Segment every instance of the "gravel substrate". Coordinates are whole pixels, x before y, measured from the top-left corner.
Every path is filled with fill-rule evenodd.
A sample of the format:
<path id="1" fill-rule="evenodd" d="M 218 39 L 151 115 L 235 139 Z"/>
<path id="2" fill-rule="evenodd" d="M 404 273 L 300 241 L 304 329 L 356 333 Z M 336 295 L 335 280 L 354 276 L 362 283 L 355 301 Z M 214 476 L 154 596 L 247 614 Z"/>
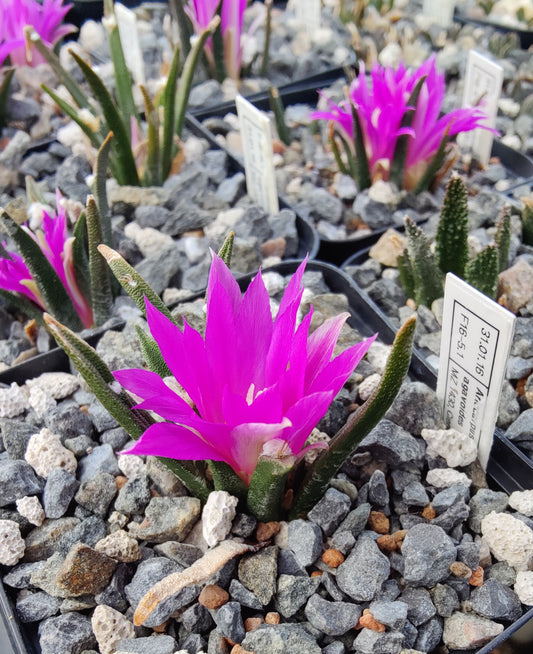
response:
<path id="1" fill-rule="evenodd" d="M 485 477 L 465 446 L 452 461 L 453 452 L 441 435 L 440 409 L 433 391 L 422 383 L 407 381 L 385 419 L 368 435 L 306 519 L 264 524 L 237 510 L 230 496 L 216 497 L 219 519 L 208 518 L 172 474 L 152 457 L 116 456 L 129 442 L 126 434 L 73 375 L 57 373 L 1 391 L 0 518 L 2 575 L 22 623 L 36 627 L 42 654 L 184 653 L 330 654 L 414 651 L 431 653 L 444 643 L 449 651 L 476 649 L 493 638 L 533 604 L 531 563 L 533 555 L 533 499 L 530 492 L 508 495 L 487 488 Z M 218 541 L 233 539 L 264 543 L 259 551 L 233 559 L 204 583 L 191 585 L 158 607 L 142 627 L 133 627 L 132 614 L 144 594 L 163 577 L 186 569 L 207 550 L 206 541 L 215 534 Z M 353 405 L 367 398 L 381 371 L 389 347 L 376 343 L 317 427 L 331 436 L 345 420 Z M 113 368 L 141 365 L 141 353 L 131 345 L 136 320 L 129 320 L 123 332 L 109 332 L 97 345 L 101 355 Z M 303 312 L 312 300 L 317 324 L 346 305 L 345 297 L 331 294 L 318 273 L 307 272 Z M 191 325 L 200 326 L 203 301 L 180 307 Z M 264 274 L 275 305 L 286 282 L 277 274 Z M 343 348 L 362 337 L 346 326 L 339 340 Z"/>

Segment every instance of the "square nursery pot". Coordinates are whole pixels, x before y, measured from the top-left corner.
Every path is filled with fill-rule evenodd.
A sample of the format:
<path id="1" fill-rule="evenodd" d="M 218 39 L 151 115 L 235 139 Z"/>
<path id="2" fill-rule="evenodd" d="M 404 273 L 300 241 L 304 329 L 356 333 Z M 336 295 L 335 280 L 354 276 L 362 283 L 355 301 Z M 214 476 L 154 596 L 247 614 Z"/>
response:
<path id="1" fill-rule="evenodd" d="M 286 258 L 303 258 L 308 255 L 311 259 L 316 257 L 319 247 L 319 241 L 317 232 L 311 223 L 297 212 L 292 213 L 292 210 L 281 197 L 279 200 L 279 206 L 280 212 L 289 209 L 290 213 L 279 213 L 283 220 L 268 222 L 273 228 L 267 226 L 264 212 L 258 211 L 255 217 L 257 221 L 255 224 L 262 230 L 262 233 L 266 234 L 265 229 L 270 229 L 270 236 L 265 236 L 265 239 L 272 239 L 270 242 L 275 244 L 274 236 L 284 235 L 283 242 L 287 242 L 287 247 L 289 247 L 289 240 L 291 249 L 286 256 Z M 185 222 L 189 225 L 182 228 L 182 232 L 196 229 L 204 223 L 204 226 L 213 222 L 218 214 L 222 212 L 221 207 L 233 208 L 244 196 L 245 192 L 245 184 L 242 165 L 236 158 L 227 153 L 223 155 L 224 163 L 224 169 L 221 174 L 227 179 L 232 179 L 237 180 L 238 188 L 234 199 L 228 199 L 221 201 L 215 200 L 215 204 L 208 222 L 192 224 L 187 217 Z M 200 254 L 200 259 L 203 255 L 205 261 L 202 263 L 199 258 L 188 267 L 191 274 L 191 281 L 197 286 L 190 291 L 193 292 L 203 287 L 207 281 L 207 273 L 209 254 L 206 244 L 207 240 L 205 237 L 196 241 L 203 250 Z M 130 215 L 126 222 L 132 222 L 135 218 L 133 204 L 130 207 L 125 204 L 133 194 L 139 197 L 136 201 L 139 205 L 143 205 L 142 196 L 143 191 L 142 186 L 134 189 L 128 188 L 124 195 L 119 194 L 116 202 L 113 202 L 114 206 L 119 207 L 115 213 L 123 214 L 129 211 Z M 186 123 L 186 132 L 194 137 L 207 141 L 209 151 L 217 151 L 222 153 L 221 149 L 212 135 L 204 129 L 191 117 Z M 190 201 L 191 214 L 194 220 L 204 221 L 204 217 L 206 213 L 201 206 L 192 199 Z M 220 186 L 220 180 L 218 177 L 216 183 L 208 182 L 206 188 L 209 187 L 210 198 Z M 45 150 L 56 142 L 52 139 L 45 143 L 39 144 L 36 150 L 32 150 L 29 154 L 36 151 L 39 152 Z M 121 243 L 128 243 L 134 246 L 134 252 L 138 245 L 134 245 L 131 238 L 126 238 L 123 231 L 120 240 L 122 242 L 118 244 L 117 249 L 121 250 Z M 202 169 L 202 164 L 199 169 L 204 171 L 206 177 L 218 165 L 216 161 L 212 164 L 213 168 L 209 171 L 207 169 L 207 160 L 204 161 L 205 165 Z M 181 238 L 181 234 L 173 234 L 172 239 L 172 243 L 177 245 L 177 241 Z M 195 282 L 196 273 L 191 272 L 195 265 L 199 271 L 198 278 Z M 163 209 L 168 216 L 169 221 L 172 221 L 173 213 Z M 180 203 L 179 198 L 171 201 L 177 206 Z M 226 229 L 220 239 L 220 245 L 227 233 Z M 151 258 L 148 256 L 143 256 L 142 261 L 146 262 Z M 289 229 L 287 220 L 295 221 Z M 192 210 L 194 203 L 198 205 L 195 213 Z M 155 287 L 156 292 L 162 292 L 163 288 Z M 170 239 L 169 232 L 166 230 L 166 240 Z M 145 227 L 151 226 L 149 223 L 140 223 Z M 255 236 L 250 228 L 248 236 Z M 183 209 L 176 208 L 177 212 L 183 213 Z M 55 347 L 55 342 L 51 339 L 51 346 Z M 257 243 L 256 249 L 264 243 Z M 152 279 L 148 277 L 147 280 L 152 284 Z M 245 244 L 246 248 L 250 251 L 250 246 Z M 218 174 L 221 172 L 216 170 L 213 174 Z M 237 239 L 239 239 L 239 230 L 237 230 Z M 110 195 L 110 202 L 115 197 Z M 153 200 L 148 200 L 148 204 L 153 203 Z M 147 189 L 149 197 L 151 189 Z M 254 262 L 254 267 L 258 265 L 258 262 Z M 165 232 L 165 226 L 162 224 L 163 231 Z M 139 261 L 133 263 L 136 267 Z M 207 189 L 203 195 L 208 194 Z M 157 263 L 153 264 L 157 269 Z M 252 268 L 244 268 L 245 271 Z M 94 329 L 89 333 L 95 333 Z M 86 191 L 88 194 L 89 190 L 87 187 Z M 189 205 L 187 205 L 187 212 L 189 209 Z M 175 257 L 179 257 L 176 252 Z M 257 254 L 253 254 L 254 259 Z M 203 266 L 204 270 L 199 270 Z"/>
<path id="2" fill-rule="evenodd" d="M 372 303 L 367 300 L 348 276 L 331 265 L 310 261 L 306 269 L 312 272 L 320 272 L 327 287 L 332 293 L 344 293 L 348 300 L 351 326 L 365 337 L 379 329 L 381 340 L 389 344 L 394 337 L 395 329 L 375 311 Z M 36 623 L 21 623 L 14 607 L 14 597 L 18 591 L 0 584 L 0 640 L 3 644 L 2 654 L 40 654 L 40 649 Z M 21 383 L 44 371 L 57 371 L 68 372 L 71 368 L 64 352 L 55 351 L 41 356 L 41 363 L 37 370 L 30 370 L 30 362 L 23 367 L 14 368 L 0 377 L 2 383 L 16 380 Z M 533 618 L 533 607 L 509 624 L 501 633 L 480 648 L 469 650 L 469 654 L 487 654 L 503 643 L 520 627 Z M 411 378 L 435 386 L 435 376 L 425 362 L 415 355 L 411 368 Z M 496 467 L 491 459 L 487 478 L 492 489 L 507 488 L 495 471 Z M 284 275 L 293 274 L 300 261 L 286 261 L 269 270 Z M 498 445 L 497 455 L 501 464 L 509 454 L 509 444 L 502 440 Z M 514 478 L 514 469 L 505 471 L 513 488 L 521 487 Z M 253 276 L 249 275 L 238 279 L 242 289 L 246 288 Z M 195 299 L 204 295 L 199 293 L 189 299 Z M 496 447 L 492 456 L 496 456 Z M 267 604 L 263 610 L 269 610 Z M 263 653 L 258 649 L 257 654 Z"/>
<path id="3" fill-rule="evenodd" d="M 493 448 L 488 465 L 489 473 L 501 488 L 506 492 L 511 493 L 518 490 L 533 489 L 533 460 L 506 437 L 500 429 L 495 428 Z M 392 320 L 386 313 L 353 278 L 353 267 L 361 265 L 368 261 L 370 248 L 365 249 L 351 256 L 342 264 L 342 270 L 350 277 L 351 281 L 382 321 L 390 329 L 394 330 L 395 326 Z M 436 356 L 427 349 L 414 346 L 413 352 L 413 366 L 420 366 L 428 377 L 433 379 L 432 386 L 436 387 L 437 372 L 436 367 Z"/>
<path id="4" fill-rule="evenodd" d="M 372 202 L 368 210 L 363 207 L 359 210 L 372 213 L 376 225 L 372 228 L 364 227 L 352 232 L 349 238 L 334 238 L 326 235 L 320 225 L 326 223 L 327 211 L 319 214 L 318 204 L 327 208 L 331 215 L 342 210 L 344 216 L 357 196 L 357 189 L 353 190 L 354 195 L 343 201 L 329 193 L 329 201 L 325 189 L 334 180 L 316 169 L 314 162 L 310 157 L 311 172 L 300 170 L 299 174 L 315 181 L 317 197 L 311 198 L 309 193 L 299 199 L 289 193 L 289 183 L 296 174 L 292 171 L 286 175 L 286 189 L 278 188 L 281 196 L 314 224 L 318 224 L 320 243 L 317 259 L 339 265 L 352 254 L 375 243 L 387 228 L 403 224 L 403 217 L 408 211 L 416 222 L 423 222 L 440 207 L 445 189 L 439 188 L 435 194 L 423 193 L 418 196 L 411 194 L 397 204 L 395 211 L 382 204 L 385 211 L 380 214 L 378 202 Z M 493 141 L 492 156 L 497 159 L 504 170 L 504 175 L 508 183 L 508 194 L 514 191 L 517 197 L 526 194 L 533 186 L 533 161 L 524 154 L 511 148 L 498 140 Z M 296 112 L 297 116 L 307 115 L 317 105 L 320 90 L 326 89 L 331 82 L 339 93 L 346 82 L 345 75 L 340 76 L 337 71 L 332 71 L 328 78 L 312 84 L 302 83 L 286 89 L 280 89 L 280 97 L 284 107 Z M 242 161 L 242 155 L 231 149 L 231 135 L 236 129 L 233 115 L 230 121 L 224 118 L 229 114 L 237 115 L 234 103 L 226 103 L 220 106 L 194 112 L 194 116 L 205 127 L 217 135 L 219 144 L 226 138 L 226 148 Z M 250 99 L 256 107 L 266 112 L 270 111 L 269 98 L 259 95 Z M 481 184 L 490 184 L 491 172 L 479 179 Z M 358 221 L 359 209 L 350 212 L 351 220 Z M 297 139 L 309 131 L 304 124 L 297 135 Z M 304 151 L 311 141 L 302 141 Z M 304 106 L 309 104 L 309 111 L 305 112 Z"/>

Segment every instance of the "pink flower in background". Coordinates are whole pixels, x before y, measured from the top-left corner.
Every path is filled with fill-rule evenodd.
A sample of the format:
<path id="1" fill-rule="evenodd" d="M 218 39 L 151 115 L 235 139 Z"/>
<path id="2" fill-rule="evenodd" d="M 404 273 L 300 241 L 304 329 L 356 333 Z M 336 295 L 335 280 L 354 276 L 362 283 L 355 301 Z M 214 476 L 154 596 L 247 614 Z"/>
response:
<path id="1" fill-rule="evenodd" d="M 358 77 L 350 85 L 349 98 L 337 105 L 329 100 L 329 111 L 317 111 L 312 113 L 312 119 L 324 119 L 334 121 L 341 132 L 353 143 L 354 133 L 352 106 L 356 109 L 361 127 L 372 180 L 378 176 L 387 179 L 398 138 L 402 134 L 409 134 L 404 179 L 404 188 L 414 188 L 430 162 L 435 155 L 445 134 L 451 137 L 483 126 L 486 115 L 479 107 L 457 109 L 440 117 L 445 90 L 444 74 L 437 73 L 434 55 L 416 70 L 406 69 L 401 63 L 397 71 L 374 64 L 370 76 L 370 85 L 362 63 Z M 417 84 L 425 76 L 415 108 L 408 105 L 409 99 Z M 404 116 L 409 109 L 415 109 L 414 117 L 409 127 L 401 127 Z"/>
<path id="2" fill-rule="evenodd" d="M 93 323 L 92 309 L 90 304 L 81 293 L 76 282 L 72 257 L 72 245 L 74 238 L 68 236 L 66 214 L 63 208 L 59 208 L 58 213 L 52 216 L 43 210 L 42 230 L 33 233 L 29 228 L 24 227 L 38 244 L 57 274 L 71 299 L 84 327 L 90 327 Z M 29 270 L 22 257 L 15 253 L 7 251 L 11 259 L 0 257 L 0 287 L 8 291 L 21 293 L 46 311 L 46 307 Z M 59 200 L 61 196 L 58 195 L 58 207 L 60 207 Z"/>
<path id="3" fill-rule="evenodd" d="M 45 61 L 35 49 L 31 49 L 31 56 L 28 56 L 26 42 L 23 31 L 25 26 L 31 25 L 48 47 L 53 47 L 63 36 L 76 30 L 75 26 L 61 24 L 72 5 L 62 5 L 63 0 L 43 0 L 42 5 L 35 0 L 0 0 L 1 17 L 0 22 L 0 65 L 9 55 L 12 64 L 17 66 L 28 65 L 35 66 Z"/>
<path id="4" fill-rule="evenodd" d="M 261 453 L 278 456 L 303 454 L 306 440 L 374 339 L 370 338 L 349 348 L 333 359 L 332 355 L 340 332 L 348 314 L 329 319 L 309 336 L 312 309 L 297 327 L 297 315 L 303 292 L 302 279 L 306 263 L 302 263 L 288 285 L 276 317 L 272 319 L 269 296 L 259 271 L 243 296 L 228 267 L 214 254 L 207 291 L 207 312 L 205 338 L 185 323 L 182 331 L 146 301 L 147 317 L 151 333 L 175 379 L 185 390 L 194 404 L 194 409 L 155 373 L 137 368 L 113 373 L 120 384 L 143 400 L 137 407 L 155 412 L 166 421 L 151 425 L 127 453 L 143 455 L 149 454 L 184 460 L 213 460 L 226 462 L 248 484 Z"/>
<path id="5" fill-rule="evenodd" d="M 205 30 L 213 18 L 220 3 L 221 26 L 220 27 L 223 41 L 224 53 L 224 62 L 228 75 L 235 79 L 239 79 L 242 55 L 241 38 L 244 12 L 247 4 L 247 0 L 189 0 L 186 11 L 191 20 L 195 33 L 199 34 Z M 207 41 L 208 56 L 212 59 L 213 55 L 212 38 Z"/>

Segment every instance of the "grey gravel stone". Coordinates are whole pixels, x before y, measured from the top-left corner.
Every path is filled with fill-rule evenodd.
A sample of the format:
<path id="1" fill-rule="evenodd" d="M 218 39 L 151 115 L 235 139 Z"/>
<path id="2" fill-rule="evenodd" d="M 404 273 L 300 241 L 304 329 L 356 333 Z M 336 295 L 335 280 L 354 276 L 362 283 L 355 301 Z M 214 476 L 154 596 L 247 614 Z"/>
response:
<path id="1" fill-rule="evenodd" d="M 310 208 L 310 214 L 312 218 L 317 221 L 322 219 L 326 219 L 331 223 L 337 224 L 342 220 L 343 206 L 341 200 L 334 196 L 324 189 L 320 188 L 313 188 L 306 197 L 306 201 Z"/>
<path id="2" fill-rule="evenodd" d="M 308 514 L 308 519 L 320 526 L 326 535 L 331 535 L 350 511 L 350 498 L 346 495 L 333 488 L 329 488 L 321 499 L 315 505 Z"/>
<path id="3" fill-rule="evenodd" d="M 322 649 L 322 654 L 345 654 L 346 650 L 344 643 L 338 641 L 334 641 Z"/>
<path id="4" fill-rule="evenodd" d="M 278 574 L 299 575 L 308 576 L 304 566 L 301 565 L 297 560 L 294 554 L 291 550 L 284 548 L 280 548 L 278 554 Z"/>
<path id="5" fill-rule="evenodd" d="M 464 563 L 474 571 L 479 565 L 480 552 L 479 551 L 479 544 L 467 539 L 466 533 L 461 543 L 457 547 L 457 560 Z"/>
<path id="6" fill-rule="evenodd" d="M 44 483 L 36 474 L 32 467 L 24 461 L 18 460 L 4 460 L 0 466 L 0 507 L 4 507 L 15 502 L 15 500 L 26 496 L 39 494 L 42 490 Z"/>
<path id="7" fill-rule="evenodd" d="M 61 468 L 53 468 L 49 474 L 44 488 L 42 500 L 44 510 L 47 518 L 59 518 L 63 516 L 67 510 L 71 501 L 79 486 L 79 483 L 75 477 L 67 471 Z"/>
<path id="8" fill-rule="evenodd" d="M 19 589 L 28 588 L 31 584 L 31 574 L 44 566 L 44 560 L 31 563 L 23 563 L 16 566 L 9 571 L 2 579 L 4 584 L 13 588 Z"/>
<path id="9" fill-rule="evenodd" d="M 460 501 L 455 504 L 432 520 L 431 524 L 435 526 L 440 526 L 444 531 L 449 532 L 458 525 L 463 523 L 468 517 L 470 512 L 469 506 L 463 501 Z"/>
<path id="10" fill-rule="evenodd" d="M 330 636 L 339 636 L 344 634 L 355 627 L 362 613 L 362 607 L 356 604 L 349 602 L 331 602 L 324 599 L 319 594 L 314 594 L 310 598 L 305 607 L 305 615 L 313 627 Z"/>
<path id="11" fill-rule="evenodd" d="M 45 426 L 49 428 L 53 433 L 59 435 L 62 442 L 69 438 L 83 434 L 91 436 L 93 432 L 93 426 L 89 417 L 82 411 L 77 403 L 69 399 L 58 403 L 56 407 L 46 412 L 44 418 Z"/>
<path id="12" fill-rule="evenodd" d="M 205 639 L 199 634 L 190 634 L 180 643 L 180 648 L 184 650 L 189 654 L 195 654 L 198 652 L 203 651 L 207 643 Z"/>
<path id="13" fill-rule="evenodd" d="M 252 651 L 263 652 L 271 654 L 321 654 L 321 648 L 317 643 L 314 637 L 310 635 L 303 625 L 297 624 L 279 624 L 277 625 L 265 625 L 247 633 L 241 645 L 244 649 Z"/>
<path id="14" fill-rule="evenodd" d="M 61 604 L 61 600 L 44 592 L 37 592 L 18 600 L 16 604 L 16 608 L 17 614 L 21 622 L 27 623 L 40 621 L 53 616 L 58 613 Z"/>
<path id="15" fill-rule="evenodd" d="M 393 631 L 379 633 L 365 628 L 363 628 L 354 641 L 355 651 L 359 654 L 374 654 L 387 652 L 387 654 L 400 654 L 404 640 L 404 636 L 401 632 Z"/>
<path id="16" fill-rule="evenodd" d="M 390 602 L 379 600 L 371 603 L 369 607 L 370 612 L 377 621 L 394 630 L 401 631 L 407 618 L 408 606 L 404 601 L 390 601 Z"/>
<path id="17" fill-rule="evenodd" d="M 344 532 L 349 532 L 355 539 L 362 532 L 368 520 L 371 509 L 371 505 L 365 502 L 349 513 L 345 519 L 340 525 L 333 536 L 333 538 Z"/>
<path id="18" fill-rule="evenodd" d="M 403 575 L 408 584 L 415 586 L 426 586 L 430 587 L 446 578 L 449 574 L 449 565 L 456 560 L 457 551 L 453 542 L 441 527 L 423 524 L 418 524 L 411 528 L 405 537 L 402 547 L 402 553 L 404 560 L 404 571 Z"/>
<path id="19" fill-rule="evenodd" d="M 202 551 L 197 547 L 193 545 L 174 541 L 167 541 L 163 543 L 155 545 L 153 549 L 157 554 L 162 555 L 178 563 L 184 567 L 188 567 L 191 565 L 202 556 Z"/>
<path id="20" fill-rule="evenodd" d="M 410 433 L 400 426 L 387 419 L 382 419 L 378 425 L 363 439 L 357 449 L 357 452 L 370 452 L 376 460 L 382 461 L 392 466 L 396 467 L 401 464 L 422 459 L 425 449 L 424 445 L 415 439 Z"/>
<path id="21" fill-rule="evenodd" d="M 407 617 L 410 623 L 416 627 L 426 622 L 436 614 L 436 608 L 431 599 L 429 591 L 424 588 L 408 588 L 400 595 L 400 600 L 407 604 L 408 609 L 407 613 Z"/>
<path id="22" fill-rule="evenodd" d="M 418 634 L 414 645 L 414 649 L 424 652 L 430 652 L 434 651 L 441 641 L 443 629 L 442 619 L 435 616 L 422 625 L 418 629 Z"/>
<path id="23" fill-rule="evenodd" d="M 278 550 L 277 546 L 270 546 L 258 552 L 244 556 L 239 562 L 238 567 L 238 577 L 240 582 L 258 598 L 263 605 L 267 605 L 272 598 L 276 590 L 277 570 L 277 562 Z"/>
<path id="24" fill-rule="evenodd" d="M 505 436 L 510 440 L 517 443 L 526 442 L 531 442 L 533 439 L 533 409 L 527 409 L 521 413 L 518 417 L 508 428 L 505 433 Z"/>
<path id="25" fill-rule="evenodd" d="M 386 479 L 382 470 L 375 470 L 372 475 L 368 483 L 368 501 L 374 509 L 380 509 L 389 504 L 389 494 Z"/>
<path id="26" fill-rule="evenodd" d="M 516 580 L 516 571 L 508 563 L 501 561 L 503 562 L 496 562 L 491 566 L 485 570 L 485 574 L 484 576 L 485 580 L 496 579 L 507 586 L 513 586 Z"/>
<path id="27" fill-rule="evenodd" d="M 94 441 L 91 437 L 85 434 L 80 434 L 80 435 L 65 439 L 63 442 L 64 446 L 72 452 L 78 460 L 85 456 L 85 455 L 98 446 L 98 443 Z"/>
<path id="28" fill-rule="evenodd" d="M 151 497 L 149 485 L 149 480 L 146 474 L 139 474 L 126 482 L 119 491 L 114 505 L 116 510 L 126 514 L 141 514 L 144 510 L 150 501 Z"/>
<path id="29" fill-rule="evenodd" d="M 305 603 L 308 599 L 317 589 L 321 582 L 321 579 L 317 577 L 312 578 L 304 576 L 280 575 L 278 579 L 275 607 L 278 612 L 285 618 L 289 618 L 295 614 Z"/>
<path id="30" fill-rule="evenodd" d="M 460 604 L 456 591 L 450 586 L 446 584 L 436 584 L 430 591 L 432 601 L 436 609 L 438 615 L 442 617 L 450 617 L 454 611 L 459 610 Z M 419 589 L 411 589 L 414 590 L 421 590 Z"/>
<path id="31" fill-rule="evenodd" d="M 322 533 L 320 528 L 315 524 L 305 520 L 297 519 L 289 522 L 288 529 L 288 538 L 287 542 L 288 546 L 294 553 L 296 559 L 300 565 L 306 567 L 312 565 L 322 553 Z"/>
<path id="32" fill-rule="evenodd" d="M 495 491 L 489 489 L 481 488 L 472 498 L 469 505 L 470 509 L 469 524 L 470 528 L 476 533 L 480 533 L 482 519 L 492 511 L 501 512 L 506 509 L 508 501 L 508 497 L 506 493 Z"/>
<path id="33" fill-rule="evenodd" d="M 444 489 L 436 494 L 432 500 L 431 505 L 438 515 L 452 507 L 457 503 L 463 501 L 468 501 L 470 493 L 469 488 L 462 484 L 456 484 Z"/>
<path id="34" fill-rule="evenodd" d="M 106 472 L 112 475 L 116 476 L 120 474 L 115 454 L 110 444 L 104 444 L 93 449 L 93 451 L 79 461 L 77 472 L 77 477 L 80 482 L 88 481 L 92 479 L 99 473 Z"/>
<path id="35" fill-rule="evenodd" d="M 243 584 L 236 579 L 232 579 L 229 587 L 229 591 L 231 598 L 239 602 L 243 606 L 257 610 L 262 610 L 264 606 L 263 604 L 252 591 L 247 589 Z"/>
<path id="36" fill-rule="evenodd" d="M 92 515 L 82 521 L 74 527 L 63 534 L 58 544 L 58 550 L 64 554 L 68 552 L 75 543 L 83 543 L 93 548 L 96 543 L 107 535 L 106 525 L 103 519 L 96 515 Z"/>
<path id="37" fill-rule="evenodd" d="M 217 198 L 228 204 L 234 204 L 241 195 L 243 194 L 245 186 L 245 177 L 242 172 L 238 172 L 222 181 L 216 192 Z"/>
<path id="38" fill-rule="evenodd" d="M 125 430 L 121 427 L 105 430 L 100 436 L 100 442 L 103 444 L 109 444 L 113 449 L 116 452 L 122 449 L 129 439 L 129 436 Z"/>
<path id="39" fill-rule="evenodd" d="M 79 488 L 75 496 L 76 502 L 93 513 L 102 517 L 106 517 L 109 506 L 116 494 L 117 490 L 114 477 L 110 473 L 102 472 L 93 478 L 82 483 Z"/>
<path id="40" fill-rule="evenodd" d="M 421 382 L 412 382 L 408 381 L 403 383 L 401 388 L 391 407 L 386 414 L 386 418 L 400 426 L 414 436 L 420 436 L 422 429 L 437 429 L 444 428 L 441 407 L 434 392 L 426 385 Z"/>
<path id="41" fill-rule="evenodd" d="M 168 635 L 161 634 L 155 634 L 148 637 L 138 637 L 134 639 L 125 639 L 119 640 L 116 646 L 116 651 L 123 651 L 129 654 L 173 654 L 176 650 L 177 645 L 175 639 Z"/>
<path id="42" fill-rule="evenodd" d="M 75 612 L 70 612 L 65 614 L 49 618 L 40 624 L 38 629 L 39 637 L 39 642 L 42 654 L 80 654 L 85 650 L 98 646 L 92 630 L 90 618 Z"/>
<path id="43" fill-rule="evenodd" d="M 417 481 L 411 481 L 404 489 L 402 495 L 403 500 L 409 507 L 426 507 L 429 503 L 429 498 L 423 485 Z"/>
<path id="44" fill-rule="evenodd" d="M 347 559 L 337 569 L 337 583 L 340 589 L 356 601 L 369 601 L 374 599 L 382 584 L 388 578 L 390 571 L 390 566 L 388 558 L 380 552 L 375 542 L 369 538 L 363 538 L 358 541 Z"/>
<path id="45" fill-rule="evenodd" d="M 15 460 L 23 460 L 27 447 L 28 442 L 32 435 L 39 432 L 39 429 L 30 423 L 24 422 L 24 423 L 13 420 L 0 420 L 0 430 L 4 446 L 10 459 Z"/>
<path id="46" fill-rule="evenodd" d="M 61 540 L 74 529 L 77 527 L 80 521 L 77 518 L 69 517 L 53 520 L 47 520 L 39 527 L 33 528 L 26 538 L 25 561 L 30 562 L 43 560 L 48 558 L 59 549 Z"/>
<path id="47" fill-rule="evenodd" d="M 256 527 L 257 523 L 256 518 L 252 516 L 245 513 L 238 513 L 233 521 L 231 530 L 234 535 L 246 538 L 250 537 Z"/>
<path id="48" fill-rule="evenodd" d="M 218 630 L 223 636 L 236 643 L 240 643 L 243 639 L 245 635 L 245 631 L 241 611 L 241 607 L 239 603 L 235 601 L 229 601 L 217 610 L 214 617 Z"/>
<path id="49" fill-rule="evenodd" d="M 170 540 L 182 541 L 188 534 L 200 516 L 200 502 L 197 498 L 189 497 L 153 497 L 145 510 L 146 519 L 142 525 L 130 524 L 129 530 L 135 538 L 142 539 L 154 543 L 160 543 Z"/>
<path id="50" fill-rule="evenodd" d="M 181 615 L 180 622 L 187 632 L 193 633 L 206 634 L 214 625 L 213 619 L 208 609 L 199 603 L 195 603 L 184 611 Z"/>
<path id="51" fill-rule="evenodd" d="M 95 595 L 94 599 L 97 604 L 104 604 L 118 611 L 123 613 L 127 610 L 129 605 L 125 593 L 125 586 L 132 580 L 133 572 L 127 564 L 119 564 L 116 569 L 110 581 L 101 592 Z"/>
<path id="52" fill-rule="evenodd" d="M 496 579 L 490 579 L 484 582 L 482 586 L 475 588 L 471 594 L 470 602 L 473 610 L 484 618 L 495 619 L 514 621 L 520 617 L 522 613 L 520 602 L 515 592 L 501 582 Z"/>

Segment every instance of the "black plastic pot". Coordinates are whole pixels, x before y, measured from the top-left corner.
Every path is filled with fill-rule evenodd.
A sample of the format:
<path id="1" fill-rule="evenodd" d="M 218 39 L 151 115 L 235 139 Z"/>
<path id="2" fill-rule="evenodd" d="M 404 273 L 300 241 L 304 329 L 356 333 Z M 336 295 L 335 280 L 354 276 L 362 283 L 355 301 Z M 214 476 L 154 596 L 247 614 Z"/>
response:
<path id="1" fill-rule="evenodd" d="M 387 228 L 382 228 L 364 236 L 340 240 L 333 240 L 320 237 L 320 245 L 317 256 L 319 260 L 339 265 L 354 253 L 370 246 L 375 243 Z M 335 69 L 319 80 L 309 80 L 280 88 L 280 96 L 284 107 L 298 103 L 316 105 L 319 96 L 318 91 L 337 80 L 345 76 L 344 69 Z M 509 147 L 499 141 L 494 140 L 491 155 L 497 157 L 516 180 L 516 184 L 512 184 L 512 188 L 518 185 L 529 184 L 533 187 L 533 161 L 524 154 Z M 226 103 L 215 107 L 210 107 L 194 113 L 194 117 L 199 121 L 204 121 L 214 117 L 222 117 L 228 113 L 236 113 L 235 103 Z M 263 93 L 248 99 L 258 108 L 268 112 L 270 108 L 268 96 Z"/>
<path id="2" fill-rule="evenodd" d="M 519 38 L 521 48 L 527 50 L 533 43 L 533 30 L 514 28 L 511 26 L 484 19 L 476 18 L 472 18 L 458 9 L 456 9 L 454 15 L 454 20 L 459 23 L 464 24 L 470 24 L 487 28 L 492 28 L 500 32 L 513 32 L 517 34 Z"/>
<path id="3" fill-rule="evenodd" d="M 504 436 L 500 430 L 496 428 L 494 438 L 494 444 L 488 464 L 487 471 L 499 487 L 507 493 L 529 489 L 533 489 L 533 461 Z M 412 368 L 424 371 L 425 376 L 433 381 L 425 382 L 435 387 L 436 383 L 437 373 L 421 350 L 415 347 L 413 351 Z M 385 325 L 387 329 L 394 331 L 395 327 L 389 318 L 377 304 L 350 278 L 351 283 L 357 287 L 359 293 L 364 297 L 365 301 L 377 315 L 381 323 Z M 351 256 L 342 264 L 342 270 L 351 265 L 360 265 L 368 259 L 369 253 L 369 247 Z"/>
<path id="4" fill-rule="evenodd" d="M 332 265 L 310 260 L 307 265 L 308 270 L 322 272 L 326 283 L 333 292 L 344 293 L 348 298 L 351 317 L 349 323 L 365 337 L 379 330 L 381 340 L 388 343 L 392 342 L 396 330 L 376 309 L 375 305 L 364 296 L 358 286 L 343 272 Z M 20 624 L 2 584 L 0 582 L 0 642 L 4 644 L 1 654 L 39 654 L 40 650 L 35 625 Z M 497 488 L 501 487 L 508 492 L 522 487 L 517 477 L 520 473 L 515 467 L 503 468 L 508 464 L 513 467 L 514 454 L 507 441 L 497 436 L 489 464 L 488 475 L 492 485 Z M 69 370 L 69 361 L 63 350 L 42 355 L 41 364 L 37 370 L 32 370 L 30 365 L 19 366 L 10 370 L 11 379 L 2 378 L 2 381 L 23 381 L 45 371 Z M 505 641 L 523 625 L 533 618 L 533 607 L 489 643 L 478 650 L 475 654 L 488 654 Z M 424 382 L 431 386 L 435 386 L 435 372 L 414 355 L 411 367 L 411 375 L 416 379 Z M 284 275 L 293 273 L 300 262 L 288 260 L 269 269 Z M 242 276 L 238 281 L 243 290 L 247 287 L 254 275 Z M 202 292 L 194 295 L 190 299 L 204 296 Z M 500 470 L 509 483 L 499 476 Z"/>

